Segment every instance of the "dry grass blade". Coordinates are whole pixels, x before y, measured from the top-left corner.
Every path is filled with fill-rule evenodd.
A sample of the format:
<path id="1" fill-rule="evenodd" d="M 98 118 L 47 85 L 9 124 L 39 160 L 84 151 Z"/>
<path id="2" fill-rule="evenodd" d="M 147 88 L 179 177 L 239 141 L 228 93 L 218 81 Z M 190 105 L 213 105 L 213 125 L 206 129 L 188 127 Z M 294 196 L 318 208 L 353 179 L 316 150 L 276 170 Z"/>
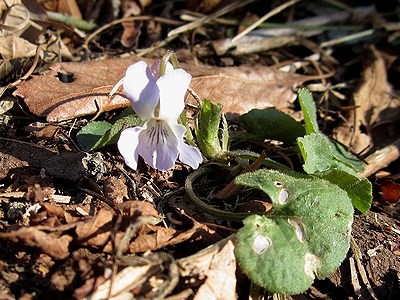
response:
<path id="1" fill-rule="evenodd" d="M 274 9 L 265 15 L 257 21 L 243 31 L 232 39 L 232 43 L 234 43 L 247 34 L 264 22 L 268 19 L 284 10 L 289 7 L 292 6 L 301 1 L 302 0 L 292 0 L 279 6 Z"/>

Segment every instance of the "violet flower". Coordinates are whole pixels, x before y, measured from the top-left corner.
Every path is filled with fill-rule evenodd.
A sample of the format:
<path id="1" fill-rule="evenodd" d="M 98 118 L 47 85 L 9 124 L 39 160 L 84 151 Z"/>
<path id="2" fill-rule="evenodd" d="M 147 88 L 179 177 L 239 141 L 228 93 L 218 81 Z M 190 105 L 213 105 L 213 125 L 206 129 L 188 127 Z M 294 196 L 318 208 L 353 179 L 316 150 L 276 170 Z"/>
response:
<path id="1" fill-rule="evenodd" d="M 176 69 L 168 62 L 165 69 L 165 74 L 159 75 L 161 60 L 157 60 L 150 70 L 144 60 L 129 66 L 123 79 L 123 87 L 125 95 L 130 101 L 134 111 L 142 121 L 141 125 L 123 130 L 118 141 L 118 148 L 126 163 L 129 167 L 136 170 L 139 154 L 151 167 L 164 171 L 173 167 L 177 158 L 182 162 L 196 169 L 203 160 L 200 151 L 196 148 L 185 143 L 184 138 L 186 127 L 176 122 L 184 108 L 184 96 L 191 80 L 191 75 L 182 69 Z"/>

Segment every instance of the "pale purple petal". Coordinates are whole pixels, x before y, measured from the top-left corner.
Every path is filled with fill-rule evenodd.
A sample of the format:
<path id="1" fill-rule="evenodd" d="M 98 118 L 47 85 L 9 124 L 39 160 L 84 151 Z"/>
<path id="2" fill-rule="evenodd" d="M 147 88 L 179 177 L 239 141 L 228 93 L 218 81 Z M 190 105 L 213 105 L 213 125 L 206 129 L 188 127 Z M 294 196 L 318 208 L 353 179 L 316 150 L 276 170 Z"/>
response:
<path id="1" fill-rule="evenodd" d="M 149 121 L 147 125 L 148 127 L 140 133 L 139 137 L 138 154 L 143 157 L 146 162 L 152 167 L 163 171 L 167 170 L 174 166 L 178 155 L 178 141 L 168 123 L 154 119 Z"/>
<path id="2" fill-rule="evenodd" d="M 135 170 L 137 169 L 138 157 L 138 149 L 137 147 L 139 143 L 139 134 L 144 128 L 136 126 L 138 127 L 128 128 L 122 131 L 118 140 L 117 144 L 119 151 L 124 158 L 126 164 L 131 168 Z"/>
<path id="3" fill-rule="evenodd" d="M 156 83 L 157 79 L 152 73 L 144 61 L 140 61 L 128 67 L 123 82 L 124 93 L 130 101 L 134 111 L 141 120 L 148 120 L 154 116 L 154 110 L 159 102 L 159 89 Z"/>
<path id="4" fill-rule="evenodd" d="M 179 160 L 183 163 L 187 164 L 188 165 L 194 169 L 198 168 L 199 164 L 203 162 L 203 158 L 198 148 L 189 145 L 185 143 L 183 137 L 186 131 L 186 130 L 185 126 L 178 124 L 172 124 L 171 127 L 178 140 L 178 146 L 177 146 L 179 153 Z"/>
<path id="5" fill-rule="evenodd" d="M 177 120 L 184 108 L 184 97 L 191 80 L 191 75 L 182 69 L 176 69 L 169 72 L 162 76 L 158 79 L 157 83 L 160 93 L 160 109 L 158 118 L 165 120 Z"/>
<path id="6" fill-rule="evenodd" d="M 182 142 L 178 144 L 179 158 L 179 160 L 183 163 L 188 165 L 194 169 L 198 168 L 199 164 L 203 162 L 203 158 L 198 148 L 189 145 L 183 142 Z"/>
<path id="7" fill-rule="evenodd" d="M 159 78 L 159 71 L 162 59 L 161 61 L 161 59 L 157 59 L 153 65 L 152 64 L 151 70 L 153 75 L 157 78 Z M 173 71 L 174 69 L 173 65 L 169 62 L 167 62 L 166 67 L 165 73 L 167 73 Z"/>

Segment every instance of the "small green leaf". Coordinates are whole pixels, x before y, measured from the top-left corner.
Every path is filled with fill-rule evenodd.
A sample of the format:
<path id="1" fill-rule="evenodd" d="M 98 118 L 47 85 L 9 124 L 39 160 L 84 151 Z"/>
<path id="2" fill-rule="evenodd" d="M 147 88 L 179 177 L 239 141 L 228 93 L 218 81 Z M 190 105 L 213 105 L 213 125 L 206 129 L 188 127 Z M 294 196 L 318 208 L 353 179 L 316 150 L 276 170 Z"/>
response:
<path id="1" fill-rule="evenodd" d="M 329 144 L 325 136 L 319 133 L 312 133 L 302 137 L 298 138 L 298 144 L 304 160 L 303 168 L 306 173 L 311 174 L 327 170 L 331 167 L 332 157 L 330 149 Z"/>
<path id="2" fill-rule="evenodd" d="M 79 144 L 82 149 L 82 150 L 87 151 L 91 150 L 101 137 L 110 129 L 111 125 L 109 122 L 103 121 L 92 121 L 94 122 L 90 122 L 81 129 L 77 134 L 77 139 Z"/>
<path id="3" fill-rule="evenodd" d="M 362 213 L 364 214 L 370 209 L 372 201 L 372 184 L 367 178 L 361 179 L 358 177 L 343 171 L 335 169 L 332 169 L 316 175 L 338 186 L 347 192 L 348 196 L 351 198 L 353 206 Z"/>
<path id="4" fill-rule="evenodd" d="M 137 126 L 139 125 L 141 121 L 139 118 L 134 115 L 128 115 L 122 118 L 118 118 L 115 122 L 109 129 L 96 143 L 90 150 L 93 150 L 107 145 L 114 144 L 117 142 L 120 132 L 125 128 Z"/>
<path id="5" fill-rule="evenodd" d="M 202 102 L 198 115 L 196 119 L 195 128 L 196 140 L 203 154 L 208 158 L 216 159 L 220 159 L 224 154 L 223 153 L 228 149 L 223 149 L 222 146 L 226 146 L 224 140 L 221 145 L 219 131 L 220 133 L 220 124 L 224 119 L 222 113 L 222 104 L 215 104 L 205 98 Z M 227 133 L 223 132 L 223 138 L 226 139 L 225 134 Z"/>
<path id="6" fill-rule="evenodd" d="M 77 137 L 78 142 L 83 151 L 88 151 L 93 150 L 111 144 L 116 143 L 119 136 L 120 131 L 124 128 L 136 126 L 140 124 L 140 119 L 134 115 L 131 106 L 122 112 L 112 123 L 105 121 L 96 121 L 90 122 L 86 125 L 78 132 Z"/>
<path id="7" fill-rule="evenodd" d="M 237 177 L 236 183 L 260 189 L 270 196 L 273 206 L 272 210 L 263 216 L 253 215 L 244 219 L 244 226 L 237 232 L 236 249 L 236 254 L 240 268 L 245 272 L 254 283 L 261 286 L 274 293 L 297 294 L 303 292 L 308 289 L 316 278 L 322 279 L 329 275 L 340 266 L 346 255 L 349 248 L 351 228 L 353 217 L 353 208 L 351 200 L 346 192 L 336 185 L 322 179 L 303 175 L 285 174 L 275 171 L 262 169 L 251 173 L 243 174 Z"/>
<path id="8" fill-rule="evenodd" d="M 344 161 L 340 160 L 335 156 L 331 146 L 332 145 L 336 146 L 336 144 L 331 143 L 329 138 L 324 135 L 320 133 L 312 133 L 302 137 L 298 138 L 298 144 L 304 160 L 304 166 L 303 164 L 304 171 L 309 174 L 313 174 L 325 171 L 334 168 L 345 171 L 351 174 L 356 175 L 357 169 L 351 164 L 347 162 L 351 161 L 347 158 L 345 158 L 342 154 L 338 155 L 345 160 Z M 352 159 L 355 161 L 358 159 L 354 158 Z M 337 150 L 335 153 L 338 154 Z"/>
<path id="9" fill-rule="evenodd" d="M 302 88 L 298 90 L 298 99 L 302 110 L 304 115 L 305 126 L 306 134 L 315 133 L 319 132 L 319 127 L 317 123 L 316 108 L 312 95 L 307 89 L 303 88 Z"/>
<path id="10" fill-rule="evenodd" d="M 268 108 L 264 109 L 254 109 L 244 114 L 239 117 L 239 122 L 242 127 L 247 130 L 249 138 L 266 139 L 278 140 L 290 145 L 295 143 L 297 138 L 305 134 L 305 130 L 303 125 L 287 114 L 283 112 L 279 111 L 274 108 Z"/>

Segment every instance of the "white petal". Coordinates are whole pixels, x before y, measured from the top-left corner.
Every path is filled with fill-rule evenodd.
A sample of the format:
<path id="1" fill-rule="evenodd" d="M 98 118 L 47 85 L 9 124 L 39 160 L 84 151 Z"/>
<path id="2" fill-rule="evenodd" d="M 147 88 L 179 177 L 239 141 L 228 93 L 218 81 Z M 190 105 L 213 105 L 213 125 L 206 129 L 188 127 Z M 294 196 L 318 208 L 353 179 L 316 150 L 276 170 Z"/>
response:
<path id="1" fill-rule="evenodd" d="M 160 92 L 160 109 L 158 118 L 165 120 L 177 120 L 180 114 L 184 108 L 184 97 L 191 80 L 191 75 L 182 69 L 176 69 L 169 72 L 162 76 L 157 80 L 157 84 Z"/>
<path id="2" fill-rule="evenodd" d="M 129 99 L 134 110 L 140 119 L 147 120 L 153 117 L 154 111 L 159 101 L 159 89 L 156 83 L 157 79 L 153 75 L 147 65 L 143 60 L 128 67 L 123 82 L 123 86 L 125 95 Z"/>
<path id="3" fill-rule="evenodd" d="M 188 165 L 194 169 L 198 168 L 199 164 L 203 162 L 203 158 L 198 148 L 189 145 L 185 143 L 183 137 L 186 131 L 186 130 L 185 126 L 178 124 L 174 124 L 170 126 L 172 127 L 171 128 L 174 132 L 178 140 L 178 142 L 179 160 L 183 163 L 184 163 Z"/>
<path id="4" fill-rule="evenodd" d="M 147 124 L 147 128 L 140 133 L 139 138 L 138 154 L 142 156 L 147 163 L 154 168 L 164 171 L 174 166 L 176 160 L 178 156 L 178 141 L 169 125 L 164 121 L 151 119 Z"/>
<path id="5" fill-rule="evenodd" d="M 199 164 L 203 162 L 203 158 L 198 148 L 189 145 L 183 142 L 178 144 L 179 158 L 179 160 L 183 163 L 188 165 L 194 169 L 198 168 Z"/>
<path id="6" fill-rule="evenodd" d="M 131 128 L 128 128 L 122 131 L 118 140 L 117 144 L 119 151 L 124 158 L 126 164 L 131 168 L 135 170 L 137 169 L 138 157 L 138 149 L 137 149 L 139 142 L 139 133 L 145 128 L 139 127 L 135 127 Z"/>

